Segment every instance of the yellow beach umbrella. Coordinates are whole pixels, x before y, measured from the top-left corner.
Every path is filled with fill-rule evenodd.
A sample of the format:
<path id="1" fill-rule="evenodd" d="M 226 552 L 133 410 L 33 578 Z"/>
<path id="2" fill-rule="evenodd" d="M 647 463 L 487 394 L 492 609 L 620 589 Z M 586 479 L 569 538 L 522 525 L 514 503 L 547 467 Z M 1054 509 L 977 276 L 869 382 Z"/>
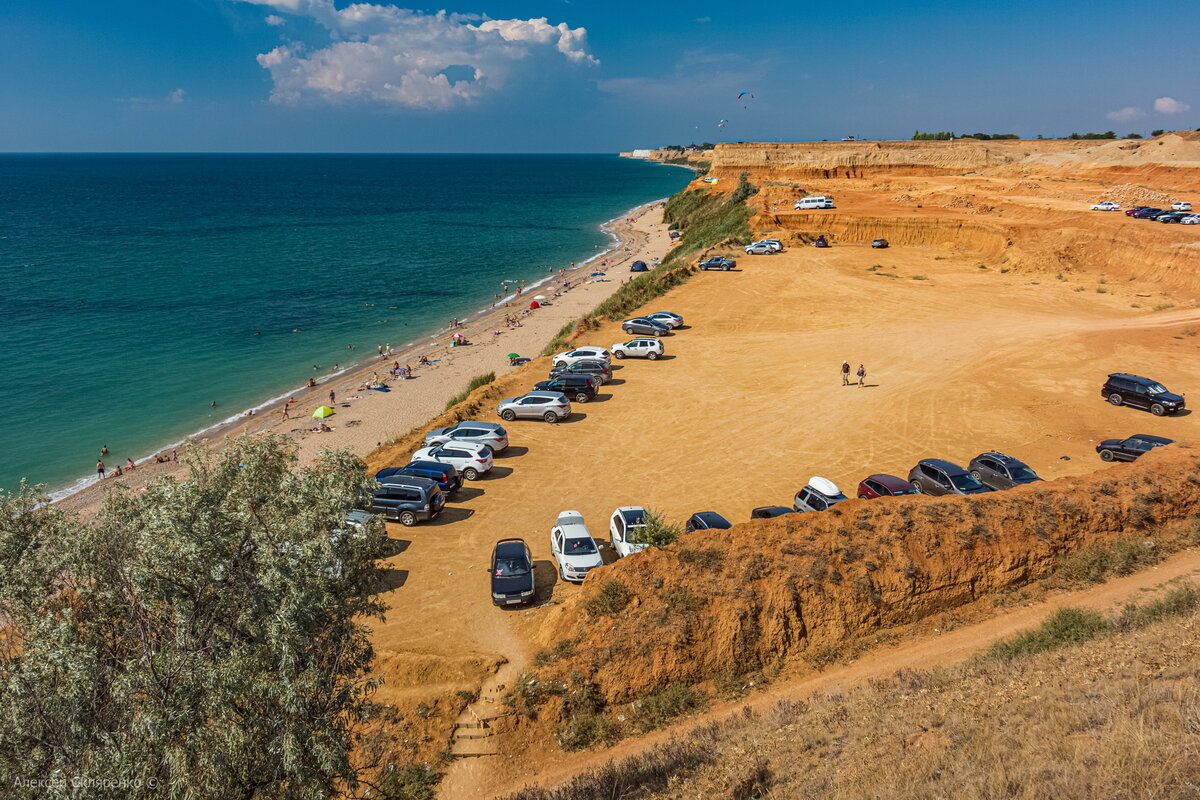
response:
<path id="1" fill-rule="evenodd" d="M 330 406 L 320 406 L 313 412 L 312 416 L 315 418 L 326 418 L 333 415 L 335 412 Z"/>

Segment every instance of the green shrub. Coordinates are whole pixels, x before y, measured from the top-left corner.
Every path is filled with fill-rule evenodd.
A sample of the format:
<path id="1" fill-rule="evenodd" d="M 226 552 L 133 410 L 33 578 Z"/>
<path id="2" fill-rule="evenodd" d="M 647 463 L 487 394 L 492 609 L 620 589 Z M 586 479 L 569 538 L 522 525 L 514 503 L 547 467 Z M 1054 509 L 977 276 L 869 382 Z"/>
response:
<path id="1" fill-rule="evenodd" d="M 669 611 L 684 616 L 694 613 L 701 605 L 700 599 L 685 586 L 672 586 L 662 593 L 663 601 Z"/>
<path id="2" fill-rule="evenodd" d="M 1123 576 L 1160 561 L 1162 556 L 1159 548 L 1150 543 L 1139 540 L 1119 539 L 1111 542 L 1095 544 L 1085 549 L 1062 558 L 1056 570 L 1058 576 L 1069 582 L 1079 584 L 1090 584 L 1102 582 L 1111 576 Z"/>
<path id="3" fill-rule="evenodd" d="M 681 684 L 672 684 L 647 695 L 634 704 L 633 723 L 642 733 L 665 726 L 678 717 L 700 707 L 703 703 L 700 697 L 691 687 Z"/>
<path id="4" fill-rule="evenodd" d="M 1128 631 L 1142 628 L 1165 619 L 1193 614 L 1200 608 L 1200 589 L 1193 585 L 1188 584 L 1174 588 L 1162 597 L 1141 605 L 1129 603 L 1112 622 L 1113 629 L 1120 631 Z"/>
<path id="5" fill-rule="evenodd" d="M 673 542 L 684 533 L 683 527 L 676 523 L 669 523 L 661 512 L 651 509 L 646 511 L 643 519 L 644 527 L 637 529 L 632 533 L 636 535 L 636 543 L 645 544 L 657 547 L 665 547 Z"/>
<path id="6" fill-rule="evenodd" d="M 442 776 L 427 765 L 407 763 L 387 767 L 377 785 L 378 796 L 391 800 L 431 800 L 434 796 L 434 789 Z"/>
<path id="7" fill-rule="evenodd" d="M 615 743 L 621 738 L 619 727 L 612 721 L 594 712 L 573 714 L 565 726 L 556 731 L 556 737 L 561 747 L 567 751 L 575 751 L 598 745 L 610 745 Z"/>
<path id="8" fill-rule="evenodd" d="M 626 585 L 615 578 L 607 578 L 600 586 L 597 593 L 587 598 L 584 604 L 585 610 L 593 616 L 614 615 L 623 610 L 632 599 L 633 595 Z"/>
<path id="9" fill-rule="evenodd" d="M 477 376 L 471 379 L 467 386 L 466 390 L 451 398 L 445 406 L 445 410 L 449 410 L 467 399 L 471 392 L 494 381 L 496 377 L 495 372 L 491 372 L 486 374 Z"/>
<path id="10" fill-rule="evenodd" d="M 682 563 L 695 565 L 708 570 L 719 569 L 723 563 L 723 554 L 718 548 L 691 549 L 681 547 L 675 554 Z"/>
<path id="11" fill-rule="evenodd" d="M 533 661 L 536 667 L 543 667 L 562 659 L 567 658 L 573 655 L 575 651 L 575 646 L 573 642 L 569 640 L 564 639 L 558 641 L 552 647 L 543 649 L 535 653 Z"/>
<path id="12" fill-rule="evenodd" d="M 579 320 L 573 320 L 564 324 L 549 343 L 544 347 L 540 354 L 542 356 L 550 356 L 567 347 L 567 339 L 574 331 L 579 323 Z"/>
<path id="13" fill-rule="evenodd" d="M 997 660 L 1006 660 L 1022 655 L 1038 653 L 1091 640 L 1109 630 L 1109 623 L 1101 613 L 1088 609 L 1065 608 L 1055 612 L 1038 627 L 1009 639 L 997 642 L 991 646 L 987 652 L 988 657 Z"/>

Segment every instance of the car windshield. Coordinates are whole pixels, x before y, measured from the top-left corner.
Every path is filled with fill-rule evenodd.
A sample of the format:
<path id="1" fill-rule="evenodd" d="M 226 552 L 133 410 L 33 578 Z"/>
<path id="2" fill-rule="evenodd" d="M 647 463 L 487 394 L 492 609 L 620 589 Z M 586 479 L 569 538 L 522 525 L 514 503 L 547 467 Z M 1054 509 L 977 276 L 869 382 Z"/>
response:
<path id="1" fill-rule="evenodd" d="M 1029 481 L 1037 478 L 1036 474 L 1026 466 L 1022 465 L 1010 465 L 1009 469 L 1012 479 L 1016 481 Z"/>
<path id="2" fill-rule="evenodd" d="M 641 509 L 634 510 L 625 510 L 620 513 L 628 526 L 643 525 L 644 521 L 645 511 Z"/>
<path id="3" fill-rule="evenodd" d="M 573 538 L 565 541 L 563 552 L 567 555 L 590 555 L 598 552 L 594 541 L 589 538 Z"/>
<path id="4" fill-rule="evenodd" d="M 519 558 L 509 558 L 507 559 L 498 559 L 495 564 L 494 574 L 498 577 L 519 577 L 527 575 L 530 572 L 528 566 L 524 560 Z"/>
<path id="5" fill-rule="evenodd" d="M 910 486 L 896 488 L 891 490 L 892 494 L 897 496 L 902 495 L 917 494 L 919 493 L 917 489 Z"/>
<path id="6" fill-rule="evenodd" d="M 954 487 L 960 490 L 965 491 L 982 488 L 982 484 L 978 480 L 968 473 L 961 473 L 963 474 L 950 475 L 950 480 Z"/>
<path id="7" fill-rule="evenodd" d="M 1149 394 L 1154 395 L 1165 393 L 1168 391 L 1160 384 L 1152 384 L 1146 387 Z"/>

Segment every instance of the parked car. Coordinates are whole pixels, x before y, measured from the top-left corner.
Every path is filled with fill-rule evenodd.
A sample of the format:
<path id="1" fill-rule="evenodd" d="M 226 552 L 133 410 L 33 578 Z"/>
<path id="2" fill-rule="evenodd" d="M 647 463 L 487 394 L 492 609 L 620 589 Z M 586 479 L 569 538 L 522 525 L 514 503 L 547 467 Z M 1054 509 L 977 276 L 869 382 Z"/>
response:
<path id="1" fill-rule="evenodd" d="M 638 506 L 616 508 L 610 519 L 610 538 L 618 557 L 624 557 L 648 548 L 649 544 L 639 541 L 638 532 L 646 526 L 644 520 L 647 513 L 645 508 Z"/>
<path id="2" fill-rule="evenodd" d="M 872 474 L 859 483 L 856 495 L 861 499 L 875 499 L 883 497 L 917 494 L 918 490 L 911 485 L 906 479 L 887 474 Z"/>
<path id="3" fill-rule="evenodd" d="M 1147 219 L 1156 217 L 1164 212 L 1164 210 L 1158 208 L 1146 207 L 1132 214 L 1131 216 L 1137 219 Z"/>
<path id="4" fill-rule="evenodd" d="M 1134 206 L 1124 212 L 1126 216 L 1132 216 L 1137 213 L 1141 211 L 1146 210 L 1150 208 L 1149 206 L 1144 206 L 1140 205 L 1138 206 Z"/>
<path id="5" fill-rule="evenodd" d="M 381 470 L 375 475 L 377 482 L 382 483 L 393 477 L 417 477 L 426 478 L 435 482 L 443 492 L 448 494 L 458 490 L 463 485 L 464 479 L 463 475 L 451 464 L 434 461 L 413 459 L 409 464 L 402 467 L 392 467 Z"/>
<path id="6" fill-rule="evenodd" d="M 771 252 L 781 252 L 783 249 L 783 245 L 779 240 L 773 239 L 764 239 L 751 243 L 751 246 L 762 245 L 770 249 Z"/>
<path id="7" fill-rule="evenodd" d="M 510 538 L 498 541 L 493 550 L 490 569 L 491 589 L 493 603 L 498 606 L 517 605 L 532 602 L 536 596 L 535 575 L 535 567 L 528 547 L 522 538 Z"/>
<path id="8" fill-rule="evenodd" d="M 610 363 L 611 359 L 609 352 L 603 348 L 592 346 L 583 346 L 570 351 L 566 351 L 555 356 L 552 361 L 554 366 L 573 363 L 582 360 L 599 360 Z"/>
<path id="9" fill-rule="evenodd" d="M 1171 210 L 1178 211 L 1190 212 L 1193 210 L 1191 202 L 1185 201 L 1177 201 L 1171 205 Z"/>
<path id="10" fill-rule="evenodd" d="M 464 441 L 484 444 L 491 448 L 494 453 L 503 452 L 509 445 L 506 430 L 497 423 L 477 421 L 462 421 L 452 426 L 441 428 L 436 428 L 427 433 L 425 437 L 425 445 L 431 445 L 449 441 Z"/>
<path id="11" fill-rule="evenodd" d="M 829 243 L 824 235 L 819 235 L 812 243 L 814 247 L 823 248 L 831 247 Z"/>
<path id="12" fill-rule="evenodd" d="M 644 317 L 626 319 L 622 324 L 622 329 L 626 334 L 633 335 L 641 335 L 664 336 L 668 334 L 670 330 L 667 326 Z"/>
<path id="13" fill-rule="evenodd" d="M 1158 382 L 1147 378 L 1123 373 L 1111 373 L 1101 390 L 1101 395 L 1114 406 L 1128 405 L 1137 408 L 1147 409 L 1156 416 L 1173 413 L 1177 414 L 1185 408 L 1185 397 L 1170 392 Z"/>
<path id="14" fill-rule="evenodd" d="M 1187 212 L 1170 212 L 1157 217 L 1156 221 L 1163 223 L 1181 223 L 1183 219 L 1191 215 Z"/>
<path id="15" fill-rule="evenodd" d="M 1034 471 L 1017 458 L 995 451 L 982 453 L 971 460 L 968 466 L 971 475 L 987 487 L 994 490 L 1001 490 L 1042 480 Z"/>
<path id="16" fill-rule="evenodd" d="M 556 392 L 540 392 L 534 391 L 519 397 L 504 399 L 498 406 L 498 414 L 508 422 L 521 418 L 536 418 L 555 423 L 570 416 L 571 412 L 570 403 L 564 395 Z"/>
<path id="17" fill-rule="evenodd" d="M 581 582 L 592 569 L 603 565 L 599 547 L 587 528 L 581 513 L 577 511 L 563 511 L 558 514 L 550 535 L 552 555 L 557 563 L 560 576 L 564 581 Z"/>
<path id="18" fill-rule="evenodd" d="M 1104 201 L 1094 204 L 1090 208 L 1090 210 L 1097 211 L 1115 211 L 1120 210 L 1120 205 L 1111 201 Z"/>
<path id="19" fill-rule="evenodd" d="M 797 513 L 795 509 L 782 506 L 766 506 L 753 509 L 750 516 L 751 519 L 768 519 L 787 514 Z"/>
<path id="20" fill-rule="evenodd" d="M 672 329 L 681 327 L 684 323 L 684 318 L 676 313 L 660 311 L 645 315 L 646 318 L 664 325 Z"/>
<path id="21" fill-rule="evenodd" d="M 597 392 L 596 388 L 597 382 L 589 376 L 580 374 L 558 374 L 548 380 L 539 382 L 534 385 L 533 390 L 541 392 L 554 392 L 562 394 L 579 403 L 585 403 L 594 398 Z"/>
<path id="22" fill-rule="evenodd" d="M 420 449 L 413 454 L 413 460 L 432 461 L 448 464 L 457 469 L 466 480 L 476 480 L 482 475 L 490 471 L 493 465 L 493 452 L 487 445 L 462 441 L 439 444 Z"/>
<path id="23" fill-rule="evenodd" d="M 877 249 L 885 249 L 889 247 L 889 244 L 887 240 L 883 238 L 877 238 L 872 241 L 871 247 Z"/>
<path id="24" fill-rule="evenodd" d="M 719 270 L 728 271 L 737 266 L 736 261 L 722 256 L 715 256 L 700 262 L 697 267 L 702 270 Z"/>
<path id="25" fill-rule="evenodd" d="M 773 254 L 777 252 L 771 245 L 759 242 L 745 246 L 744 250 L 747 254 L 754 255 Z"/>
<path id="26" fill-rule="evenodd" d="M 794 497 L 794 509 L 798 512 L 823 511 L 837 503 L 847 499 L 838 487 L 830 480 L 817 476 L 813 476 L 806 485 Z"/>
<path id="27" fill-rule="evenodd" d="M 562 375 L 582 375 L 593 379 L 597 389 L 612 378 L 611 366 L 608 362 L 596 359 L 588 359 L 574 362 L 570 364 L 554 366 L 547 377 L 552 378 Z"/>
<path id="28" fill-rule="evenodd" d="M 1180 223 L 1188 225 L 1196 224 L 1200 224 L 1200 214 L 1194 214 L 1187 216 L 1180 220 Z"/>
<path id="29" fill-rule="evenodd" d="M 434 481 L 421 477 L 395 476 L 377 485 L 371 499 L 370 511 L 381 515 L 390 520 L 397 521 L 407 527 L 436 518 L 445 506 L 446 496 Z"/>
<path id="30" fill-rule="evenodd" d="M 1171 444 L 1174 440 L 1159 436 L 1144 434 L 1136 434 L 1125 439 L 1111 439 L 1103 440 L 1097 445 L 1096 449 L 1102 460 L 1107 462 L 1118 461 L 1133 461 L 1154 448 Z"/>
<path id="31" fill-rule="evenodd" d="M 722 529 L 729 529 L 733 525 L 725 518 L 716 512 L 708 511 L 695 513 L 689 518 L 685 524 L 685 532 L 691 532 L 699 530 Z"/>
<path id="32" fill-rule="evenodd" d="M 794 205 L 794 210 L 819 209 L 831 209 L 835 208 L 833 198 L 828 196 L 810 196 L 799 199 Z"/>
<path id="33" fill-rule="evenodd" d="M 908 479 L 911 485 L 920 492 L 936 496 L 951 494 L 963 495 L 983 493 L 993 491 L 961 467 L 941 459 L 923 459 L 909 471 Z"/>
<path id="34" fill-rule="evenodd" d="M 640 260 L 638 260 L 633 262 L 630 269 L 630 273 L 648 272 L 649 268 L 645 262 Z"/>
<path id="35" fill-rule="evenodd" d="M 609 348 L 617 358 L 638 357 L 643 357 L 654 361 L 664 354 L 663 343 L 657 338 L 635 338 L 623 343 L 616 343 Z"/>

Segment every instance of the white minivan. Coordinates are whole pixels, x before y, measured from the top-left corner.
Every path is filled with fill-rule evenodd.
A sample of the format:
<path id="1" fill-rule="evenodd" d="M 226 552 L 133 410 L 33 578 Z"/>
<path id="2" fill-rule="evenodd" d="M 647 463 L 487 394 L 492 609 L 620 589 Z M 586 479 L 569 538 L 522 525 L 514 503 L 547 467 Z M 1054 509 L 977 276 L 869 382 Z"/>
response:
<path id="1" fill-rule="evenodd" d="M 832 197 L 826 196 L 809 196 L 800 199 L 794 204 L 794 209 L 798 210 L 811 209 L 831 209 L 835 207 Z"/>

